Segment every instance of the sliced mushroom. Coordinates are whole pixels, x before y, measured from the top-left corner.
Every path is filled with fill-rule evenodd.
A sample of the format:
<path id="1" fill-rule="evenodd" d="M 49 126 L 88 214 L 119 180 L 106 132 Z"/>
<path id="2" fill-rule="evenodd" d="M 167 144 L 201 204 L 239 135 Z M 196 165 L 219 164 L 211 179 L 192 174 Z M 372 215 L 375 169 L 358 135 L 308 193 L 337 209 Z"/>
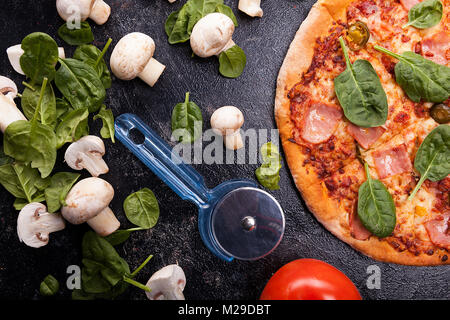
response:
<path id="1" fill-rule="evenodd" d="M 111 56 L 110 63 L 111 69 L 116 77 L 122 80 L 131 80 L 137 77 L 139 77 L 149 85 L 153 87 L 165 69 L 165 66 L 152 57 L 155 50 L 155 44 L 152 38 L 142 33 L 134 32 L 125 36 L 118 42 L 113 51 Z"/>
<path id="2" fill-rule="evenodd" d="M 218 134 L 223 136 L 225 145 L 227 149 L 234 150 L 239 149 L 243 147 L 243 142 L 242 137 L 240 133 L 240 129 L 244 122 L 244 117 L 241 111 L 237 108 L 233 106 L 225 106 L 218 109 L 212 114 L 210 122 L 213 130 Z"/>
<path id="3" fill-rule="evenodd" d="M 17 107 L 13 99 L 17 96 L 17 88 L 14 82 L 8 78 L 1 76 L 0 77 L 0 131 L 5 132 L 6 128 L 12 123 L 19 120 L 27 120 L 23 114 Z"/>
<path id="4" fill-rule="evenodd" d="M 232 38 L 235 28 L 233 21 L 227 16 L 221 13 L 211 13 L 202 18 L 195 24 L 190 37 L 190 44 L 194 54 L 200 57 L 205 58 L 220 54 L 222 52 L 227 50 L 235 45 L 235 44 Z"/>
<path id="5" fill-rule="evenodd" d="M 24 73 L 21 67 L 20 63 L 20 59 L 24 52 L 22 48 L 21 49 L 21 44 L 20 44 L 9 47 L 6 51 L 9 61 L 15 71 L 20 74 L 24 75 Z M 59 57 L 63 59 L 65 58 L 65 52 L 63 47 L 59 47 L 58 50 Z"/>
<path id="6" fill-rule="evenodd" d="M 109 172 L 109 168 L 103 159 L 105 152 L 105 146 L 103 140 L 96 136 L 88 135 L 71 144 L 67 149 L 65 153 L 65 160 L 69 167 L 75 170 L 79 170 L 86 169 L 92 176 L 97 177 L 102 174 Z"/>
<path id="7" fill-rule="evenodd" d="M 263 11 L 260 5 L 261 4 L 261 0 L 239 0 L 238 9 L 243 12 L 252 17 L 262 17 L 263 15 Z"/>
<path id="8" fill-rule="evenodd" d="M 92 19 L 96 24 L 101 25 L 107 22 L 111 13 L 111 7 L 106 3 L 102 0 L 56 0 L 56 5 L 58 13 L 63 20 L 68 21 L 72 20 L 75 14 L 81 21 L 85 21 L 88 18 Z"/>
<path id="9" fill-rule="evenodd" d="M 38 248 L 47 245 L 49 241 L 49 234 L 58 231 L 65 229 L 65 222 L 59 214 L 52 213 L 48 213 L 46 206 L 40 203 L 30 203 L 23 208 L 20 212 L 17 221 L 17 231 L 20 241 L 31 247 Z"/>
<path id="10" fill-rule="evenodd" d="M 153 274 L 147 283 L 146 286 L 152 290 L 150 292 L 146 292 L 148 299 L 153 300 L 185 300 L 183 293 L 186 283 L 186 278 L 183 269 L 177 265 L 169 265 L 165 267 Z"/>
<path id="11" fill-rule="evenodd" d="M 66 220 L 73 224 L 79 224 L 87 222 L 95 232 L 102 236 L 106 236 L 114 232 L 120 227 L 120 223 L 115 216 L 109 205 L 114 196 L 114 189 L 109 183 L 102 179 L 94 177 L 91 177 L 80 181 L 73 187 L 66 197 L 65 201 L 66 205 L 62 208 L 61 213 Z"/>

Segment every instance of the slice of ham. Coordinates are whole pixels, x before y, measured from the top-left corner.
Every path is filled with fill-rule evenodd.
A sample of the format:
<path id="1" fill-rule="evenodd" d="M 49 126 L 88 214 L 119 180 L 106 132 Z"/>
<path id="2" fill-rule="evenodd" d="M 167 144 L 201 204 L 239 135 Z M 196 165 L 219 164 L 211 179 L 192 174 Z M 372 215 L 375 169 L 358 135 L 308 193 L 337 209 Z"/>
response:
<path id="1" fill-rule="evenodd" d="M 366 229 L 359 218 L 358 213 L 357 215 L 357 210 L 355 209 L 352 214 L 349 215 L 349 220 L 350 232 L 352 237 L 358 240 L 366 240 L 371 236 L 371 232 Z"/>
<path id="2" fill-rule="evenodd" d="M 424 57 L 431 60 L 436 63 L 440 64 L 445 65 L 449 62 L 450 56 L 450 36 L 446 31 L 441 31 L 436 33 L 430 37 L 423 40 L 421 44 L 422 48 L 422 53 Z"/>
<path id="3" fill-rule="evenodd" d="M 426 222 L 425 225 L 426 230 L 433 244 L 439 247 L 446 248 L 444 249 L 450 250 L 450 212 L 446 216 L 437 218 Z"/>
<path id="4" fill-rule="evenodd" d="M 404 8 L 408 11 L 414 6 L 422 1 L 420 0 L 400 0 L 401 3 Z"/>
<path id="5" fill-rule="evenodd" d="M 410 171 L 412 170 L 412 165 L 405 145 L 403 144 L 389 149 L 374 151 L 372 154 L 378 175 L 381 179 L 398 174 Z"/>
<path id="6" fill-rule="evenodd" d="M 360 127 L 350 123 L 347 127 L 347 131 L 359 144 L 362 148 L 367 149 L 375 142 L 376 142 L 381 135 L 385 132 L 385 129 L 381 127 L 365 128 Z"/>
<path id="7" fill-rule="evenodd" d="M 315 103 L 310 106 L 304 118 L 301 133 L 301 137 L 306 141 L 315 144 L 321 143 L 327 141 L 333 134 L 339 122 L 343 115 L 341 110 L 336 107 L 331 106 L 321 103 Z"/>

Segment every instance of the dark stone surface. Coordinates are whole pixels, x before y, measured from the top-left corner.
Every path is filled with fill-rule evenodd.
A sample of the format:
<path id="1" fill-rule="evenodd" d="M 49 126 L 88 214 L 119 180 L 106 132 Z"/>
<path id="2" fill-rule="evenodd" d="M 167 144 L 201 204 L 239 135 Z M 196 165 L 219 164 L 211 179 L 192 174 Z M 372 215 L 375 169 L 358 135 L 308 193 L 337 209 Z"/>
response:
<path id="1" fill-rule="evenodd" d="M 356 285 L 365 299 L 450 299 L 448 284 L 450 277 L 450 267 L 411 267 L 380 263 L 357 252 L 325 230 L 306 209 L 284 164 L 281 174 L 281 189 L 272 193 L 280 202 L 286 214 L 286 231 L 283 241 L 273 253 L 264 259 L 252 262 L 236 261 L 228 263 L 219 260 L 205 248 L 197 231 L 197 214 L 195 206 L 179 199 L 176 194 L 161 182 L 119 143 L 106 142 L 107 148 L 106 160 L 111 170 L 104 178 L 116 188 L 116 196 L 111 205 L 124 227 L 132 227 L 123 214 L 122 204 L 127 195 L 144 187 L 152 189 L 159 200 L 161 211 L 160 220 L 154 229 L 135 233 L 118 251 L 134 269 L 150 254 L 155 256 L 137 278 L 144 283 L 152 273 L 167 264 L 178 263 L 185 271 L 188 280 L 185 292 L 187 299 L 256 299 L 272 274 L 285 263 L 300 258 L 314 258 L 323 260 L 342 270 Z M 169 46 L 164 30 L 164 22 L 169 13 L 181 6 L 184 0 L 171 5 L 165 0 L 109 0 L 113 14 L 105 26 L 92 25 L 97 45 L 102 46 L 110 36 L 114 39 L 113 45 L 125 34 L 136 30 L 151 35 L 157 44 L 156 58 L 168 66 L 157 86 L 152 89 L 139 80 L 127 82 L 114 81 L 106 102 L 116 115 L 127 112 L 136 113 L 164 138 L 168 141 L 171 133 L 170 119 L 173 106 L 184 99 L 185 92 L 190 90 L 192 99 L 202 108 L 206 130 L 213 110 L 224 105 L 235 105 L 241 108 L 246 118 L 244 128 L 267 129 L 274 128 L 273 109 L 277 73 L 296 30 L 307 14 L 314 0 L 263 0 L 264 18 L 252 19 L 237 11 L 237 1 L 224 1 L 233 7 L 240 24 L 233 39 L 247 52 L 248 64 L 243 76 L 233 81 L 219 76 L 217 58 L 205 59 L 192 58 L 189 44 Z M 18 242 L 16 230 L 16 213 L 12 206 L 14 199 L 0 186 L 0 298 L 37 299 L 40 281 L 50 272 L 60 280 L 62 289 L 57 298 L 70 298 L 70 291 L 65 289 L 66 269 L 68 265 L 81 263 L 80 248 L 82 236 L 89 227 L 69 225 L 64 231 L 52 234 L 50 244 L 40 249 L 30 248 Z M 20 42 L 26 35 L 35 31 L 47 32 L 61 45 L 65 45 L 69 57 L 73 49 L 56 37 L 56 30 L 63 22 L 57 15 L 54 0 L 15 0 L 0 9 L 0 49 L 1 57 L 0 74 L 10 77 L 20 84 L 24 78 L 14 72 L 7 60 L 5 49 Z M 231 178 L 253 178 L 257 165 L 195 165 L 210 188 Z M 366 286 L 368 265 L 380 266 L 382 278 L 380 290 L 369 290 Z M 145 299 L 145 294 L 131 287 L 121 299 Z M 98 134 L 100 123 L 93 123 L 91 127 L 94 134 Z M 57 170 L 69 170 L 59 159 Z"/>

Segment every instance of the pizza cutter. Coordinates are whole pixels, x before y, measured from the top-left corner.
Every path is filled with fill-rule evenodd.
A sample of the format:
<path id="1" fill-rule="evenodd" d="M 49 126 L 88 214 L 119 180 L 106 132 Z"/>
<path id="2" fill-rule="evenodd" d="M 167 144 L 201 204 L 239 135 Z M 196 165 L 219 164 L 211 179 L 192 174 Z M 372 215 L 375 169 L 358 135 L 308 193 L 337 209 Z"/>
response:
<path id="1" fill-rule="evenodd" d="M 202 176 L 175 154 L 167 144 L 139 118 L 132 114 L 124 114 L 116 118 L 115 125 L 116 137 L 164 182 L 183 199 L 191 201 L 199 208 L 198 223 L 199 231 L 205 246 L 218 257 L 227 261 L 231 261 L 235 258 L 241 260 L 256 260 L 265 256 L 274 250 L 280 242 L 284 233 L 285 225 L 284 213 L 278 202 L 268 193 L 258 188 L 254 181 L 246 180 L 232 180 L 224 182 L 211 190 L 206 187 Z M 133 136 L 135 129 L 143 135 L 143 141 L 133 141 Z"/>

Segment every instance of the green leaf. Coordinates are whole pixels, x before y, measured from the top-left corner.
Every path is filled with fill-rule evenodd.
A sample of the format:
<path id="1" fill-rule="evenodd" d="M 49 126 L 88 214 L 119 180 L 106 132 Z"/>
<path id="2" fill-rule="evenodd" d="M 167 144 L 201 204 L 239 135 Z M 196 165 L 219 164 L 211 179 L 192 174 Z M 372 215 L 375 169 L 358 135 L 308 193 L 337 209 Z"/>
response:
<path id="1" fill-rule="evenodd" d="M 365 228 L 378 237 L 383 238 L 391 235 L 394 230 L 396 223 L 396 208 L 392 197 L 387 189 L 381 181 L 372 179 L 369 170 L 367 163 L 365 163 L 365 167 L 367 179 L 359 188 L 358 201 L 358 215 Z"/>
<path id="2" fill-rule="evenodd" d="M 224 76 L 230 78 L 236 78 L 240 76 L 243 72 L 245 68 L 246 64 L 246 56 L 244 52 L 239 46 L 235 45 L 227 50 L 222 52 L 219 56 L 219 72 Z"/>
<path id="3" fill-rule="evenodd" d="M 55 41 L 47 34 L 39 32 L 35 32 L 30 34 L 23 39 L 21 46 L 24 52 L 20 58 L 20 64 L 23 71 L 28 78 L 30 78 L 33 84 L 41 84 L 46 77 L 51 82 L 55 76 L 55 66 L 58 60 L 58 47 Z"/>
<path id="4" fill-rule="evenodd" d="M 155 196 L 152 191 L 147 188 L 144 188 L 139 191 L 131 194 L 126 198 L 123 205 L 125 213 L 129 221 L 138 226 L 142 228 L 148 229 L 154 227 L 158 220 L 160 212 L 158 202 Z"/>
<path id="5" fill-rule="evenodd" d="M 70 29 L 66 23 L 61 26 L 58 30 L 58 36 L 70 45 L 78 45 L 87 44 L 93 42 L 94 38 L 90 25 L 86 20 L 80 23 L 80 28 L 76 28 Z"/>
<path id="6" fill-rule="evenodd" d="M 280 177 L 279 172 L 281 168 L 281 157 L 278 149 L 275 145 L 270 142 L 268 142 L 261 147 L 261 154 L 263 162 L 261 166 L 255 171 L 256 176 L 261 185 L 271 190 L 279 190 L 279 185 Z"/>
<path id="7" fill-rule="evenodd" d="M 399 60 L 395 67 L 396 80 L 411 100 L 415 102 L 425 101 L 438 103 L 447 100 L 450 96 L 450 69 L 444 65 L 440 65 L 417 54 L 412 52 L 405 52 L 400 55 L 379 46 L 374 46 L 375 49 Z"/>
<path id="8" fill-rule="evenodd" d="M 111 234 L 103 238 L 106 240 L 112 245 L 115 246 L 120 244 L 126 241 L 130 236 L 132 232 L 141 230 L 145 230 L 145 228 L 144 228 L 138 227 L 140 228 L 134 228 L 123 230 L 117 230 Z"/>
<path id="9" fill-rule="evenodd" d="M 56 145 L 58 149 L 62 147 L 65 143 L 70 143 L 78 140 L 82 137 L 89 134 L 88 119 L 89 113 L 88 109 L 84 108 L 85 109 L 78 109 L 68 112 L 63 118 L 58 126 L 56 130 Z"/>
<path id="10" fill-rule="evenodd" d="M 236 28 L 238 26 L 238 22 L 237 19 L 232 10 L 229 6 L 222 4 L 218 4 L 215 10 L 215 12 L 216 12 L 224 14 L 228 16 L 233 22 Z"/>
<path id="11" fill-rule="evenodd" d="M 54 295 L 58 292 L 59 288 L 59 283 L 57 279 L 51 275 L 47 275 L 41 283 L 40 286 L 40 294 L 44 296 L 52 296 Z"/>
<path id="12" fill-rule="evenodd" d="M 413 199 L 415 195 L 425 180 L 428 179 L 433 182 L 440 181 L 450 174 L 450 125 L 442 124 L 429 133 L 420 146 L 416 154 L 414 165 L 415 169 L 421 174 L 421 178 L 408 199 L 409 200 Z"/>
<path id="13" fill-rule="evenodd" d="M 342 37 L 339 39 L 345 58 L 347 66 L 346 70 L 339 75 L 334 80 L 335 92 L 339 101 L 348 120 L 358 126 L 363 127 L 377 127 L 385 124 L 388 116 L 388 106 L 387 97 L 378 76 L 370 62 L 366 60 L 356 60 L 352 66 L 349 58 L 347 48 Z"/>
<path id="14" fill-rule="evenodd" d="M 172 133 L 175 138 L 184 143 L 191 143 L 195 141 L 201 137 L 202 133 L 203 119 L 201 111 L 197 104 L 193 102 L 189 101 L 189 92 L 187 92 L 183 103 L 178 103 L 174 108 L 172 112 Z"/>
<path id="15" fill-rule="evenodd" d="M 411 25 L 419 29 L 425 29 L 430 28 L 436 25 L 441 21 L 443 14 L 443 3 L 439 0 L 425 0 L 413 6 L 409 11 L 408 15 L 409 21 L 403 28 Z"/>
<path id="16" fill-rule="evenodd" d="M 70 103 L 74 109 L 88 108 L 90 113 L 98 111 L 106 97 L 106 92 L 102 82 L 99 77 L 96 70 L 91 66 L 85 62 L 75 59 L 59 59 L 61 66 L 57 71 L 55 77 L 55 82 L 56 86 Z"/>
<path id="17" fill-rule="evenodd" d="M 45 198 L 48 212 L 53 213 L 59 210 L 64 203 L 66 197 L 68 193 L 77 180 L 79 179 L 80 175 L 78 174 L 66 172 L 60 172 L 52 176 L 50 186 L 45 189 Z"/>
<path id="18" fill-rule="evenodd" d="M 48 126 L 53 129 L 55 128 L 57 119 L 56 106 L 56 100 L 54 92 L 51 84 L 47 84 L 45 89 L 42 101 L 40 110 L 38 110 L 38 115 L 37 120 L 43 124 Z M 40 92 L 36 90 L 32 90 L 29 88 L 25 88 L 24 92 L 22 93 L 21 106 L 24 113 L 26 117 L 30 120 L 34 117 L 40 96 Z"/>
<path id="19" fill-rule="evenodd" d="M 115 136 L 114 117 L 112 111 L 113 110 L 108 109 L 107 110 L 105 105 L 103 105 L 100 110 L 98 114 L 94 116 L 93 120 L 101 119 L 103 123 L 103 126 L 100 132 L 102 138 L 106 139 L 110 138 L 114 144 L 115 142 Z"/>
<path id="20" fill-rule="evenodd" d="M 0 182 L 7 191 L 11 193 L 14 197 L 28 201 L 24 204 L 32 203 L 34 199 L 39 190 L 37 187 L 39 181 L 43 180 L 40 176 L 38 170 L 34 169 L 29 166 L 22 165 L 17 163 L 11 163 L 0 166 Z"/>
<path id="21" fill-rule="evenodd" d="M 56 98 L 56 110 L 57 124 L 59 124 L 64 116 L 70 111 L 74 110 L 73 109 L 68 101 L 64 98 Z"/>
<path id="22" fill-rule="evenodd" d="M 74 53 L 73 58 L 87 63 L 95 69 L 102 82 L 105 89 L 111 88 L 112 79 L 111 81 L 111 75 L 107 65 L 103 57 L 110 45 L 113 40 L 109 39 L 102 52 L 96 47 L 92 45 L 82 45 L 77 48 Z"/>

